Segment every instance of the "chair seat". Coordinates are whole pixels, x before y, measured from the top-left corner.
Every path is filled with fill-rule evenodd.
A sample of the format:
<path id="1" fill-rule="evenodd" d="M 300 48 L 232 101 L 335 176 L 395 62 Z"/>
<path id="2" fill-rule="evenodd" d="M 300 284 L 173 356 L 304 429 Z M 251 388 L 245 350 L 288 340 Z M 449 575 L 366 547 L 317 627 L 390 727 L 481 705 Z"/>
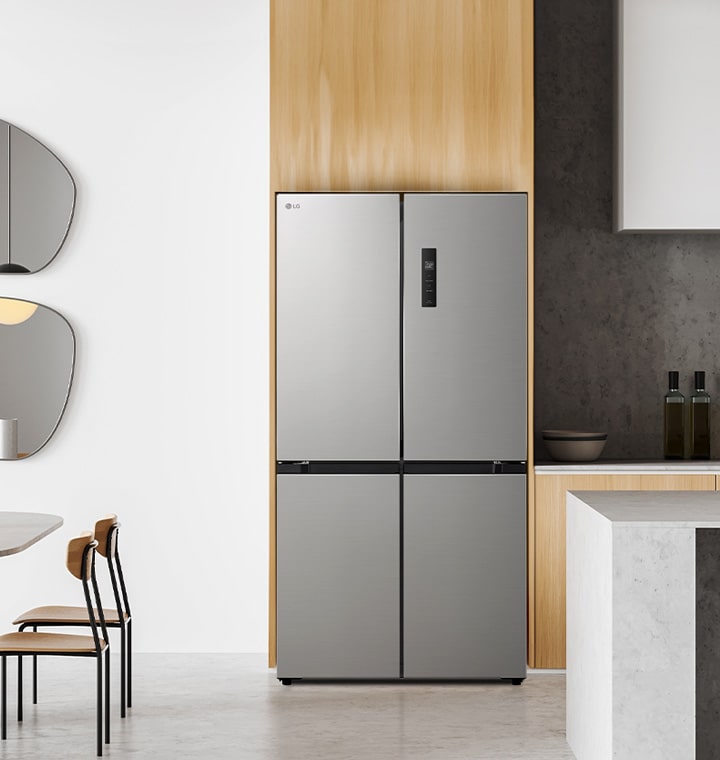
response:
<path id="1" fill-rule="evenodd" d="M 23 613 L 13 621 L 12 625 L 25 625 L 40 624 L 51 625 L 55 623 L 62 625 L 78 625 L 89 624 L 87 607 L 50 605 L 37 607 Z M 120 622 L 117 610 L 103 608 L 106 624 L 112 626 L 118 626 Z M 124 613 L 125 622 L 130 618 Z M 96 609 L 96 621 L 99 622 Z"/>
<path id="2" fill-rule="evenodd" d="M 65 653 L 78 654 L 83 653 L 96 654 L 95 642 L 93 636 L 52 633 L 15 632 L 0 635 L 0 654 L 38 653 L 45 654 L 60 654 Z M 101 639 L 101 650 L 105 650 L 106 642 Z"/>

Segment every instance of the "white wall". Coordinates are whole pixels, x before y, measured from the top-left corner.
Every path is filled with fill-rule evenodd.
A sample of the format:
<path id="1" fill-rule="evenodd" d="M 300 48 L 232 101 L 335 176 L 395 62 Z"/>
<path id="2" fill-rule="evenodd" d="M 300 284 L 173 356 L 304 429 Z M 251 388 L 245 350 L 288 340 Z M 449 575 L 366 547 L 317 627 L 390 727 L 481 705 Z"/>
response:
<path id="1" fill-rule="evenodd" d="M 0 462 L 0 509 L 54 512 L 66 518 L 64 528 L 18 556 L 0 559 L 0 631 L 26 606 L 45 601 L 80 601 L 80 590 L 63 568 L 65 541 L 108 511 L 117 511 L 123 525 L 120 545 L 130 587 L 137 651 L 265 651 L 267 638 L 268 174 L 268 0 L 125 0 L 120 4 L 91 0 L 0 1 L 0 116 L 32 134 L 57 153 L 70 169 L 79 188 L 76 217 L 67 242 L 55 262 L 35 276 L 0 276 L 0 295 L 32 299 L 56 308 L 68 318 L 78 335 L 78 361 L 69 406 L 53 440 L 37 455 L 22 462 Z"/>

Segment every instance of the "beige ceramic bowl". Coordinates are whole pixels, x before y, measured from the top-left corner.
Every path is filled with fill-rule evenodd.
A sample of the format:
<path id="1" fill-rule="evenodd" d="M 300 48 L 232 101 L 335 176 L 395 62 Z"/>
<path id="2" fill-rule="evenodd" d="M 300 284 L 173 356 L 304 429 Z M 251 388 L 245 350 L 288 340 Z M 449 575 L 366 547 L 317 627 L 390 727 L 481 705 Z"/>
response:
<path id="1" fill-rule="evenodd" d="M 603 451 L 607 438 L 607 433 L 600 432 L 557 430 L 542 430 L 543 441 L 551 457 L 559 461 L 595 461 Z"/>

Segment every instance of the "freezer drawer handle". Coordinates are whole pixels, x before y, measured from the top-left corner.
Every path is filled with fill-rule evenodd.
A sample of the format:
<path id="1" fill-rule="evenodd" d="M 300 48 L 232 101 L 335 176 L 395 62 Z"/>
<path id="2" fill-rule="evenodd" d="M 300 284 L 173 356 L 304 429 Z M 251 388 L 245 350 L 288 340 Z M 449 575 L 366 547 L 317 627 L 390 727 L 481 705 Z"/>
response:
<path id="1" fill-rule="evenodd" d="M 277 474 L 295 474 L 306 473 L 310 471 L 310 462 L 307 460 L 303 460 L 299 461 L 277 461 Z"/>
<path id="2" fill-rule="evenodd" d="M 422 248 L 421 255 L 421 307 L 436 307 L 437 277 L 437 248 Z"/>

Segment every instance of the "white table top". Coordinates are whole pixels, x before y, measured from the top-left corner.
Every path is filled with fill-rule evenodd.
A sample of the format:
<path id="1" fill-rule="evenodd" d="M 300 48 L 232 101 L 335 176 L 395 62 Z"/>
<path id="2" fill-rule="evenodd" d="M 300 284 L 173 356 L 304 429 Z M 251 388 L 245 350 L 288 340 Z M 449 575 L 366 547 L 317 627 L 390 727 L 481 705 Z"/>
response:
<path id="1" fill-rule="evenodd" d="M 50 514 L 27 512 L 12 512 L 0 511 L 0 556 L 5 556 L 21 552 L 63 525 L 63 518 L 59 516 Z"/>
<path id="2" fill-rule="evenodd" d="M 571 494 L 589 506 L 615 525 L 666 527 L 720 528 L 720 492 L 710 491 L 570 491 Z"/>

